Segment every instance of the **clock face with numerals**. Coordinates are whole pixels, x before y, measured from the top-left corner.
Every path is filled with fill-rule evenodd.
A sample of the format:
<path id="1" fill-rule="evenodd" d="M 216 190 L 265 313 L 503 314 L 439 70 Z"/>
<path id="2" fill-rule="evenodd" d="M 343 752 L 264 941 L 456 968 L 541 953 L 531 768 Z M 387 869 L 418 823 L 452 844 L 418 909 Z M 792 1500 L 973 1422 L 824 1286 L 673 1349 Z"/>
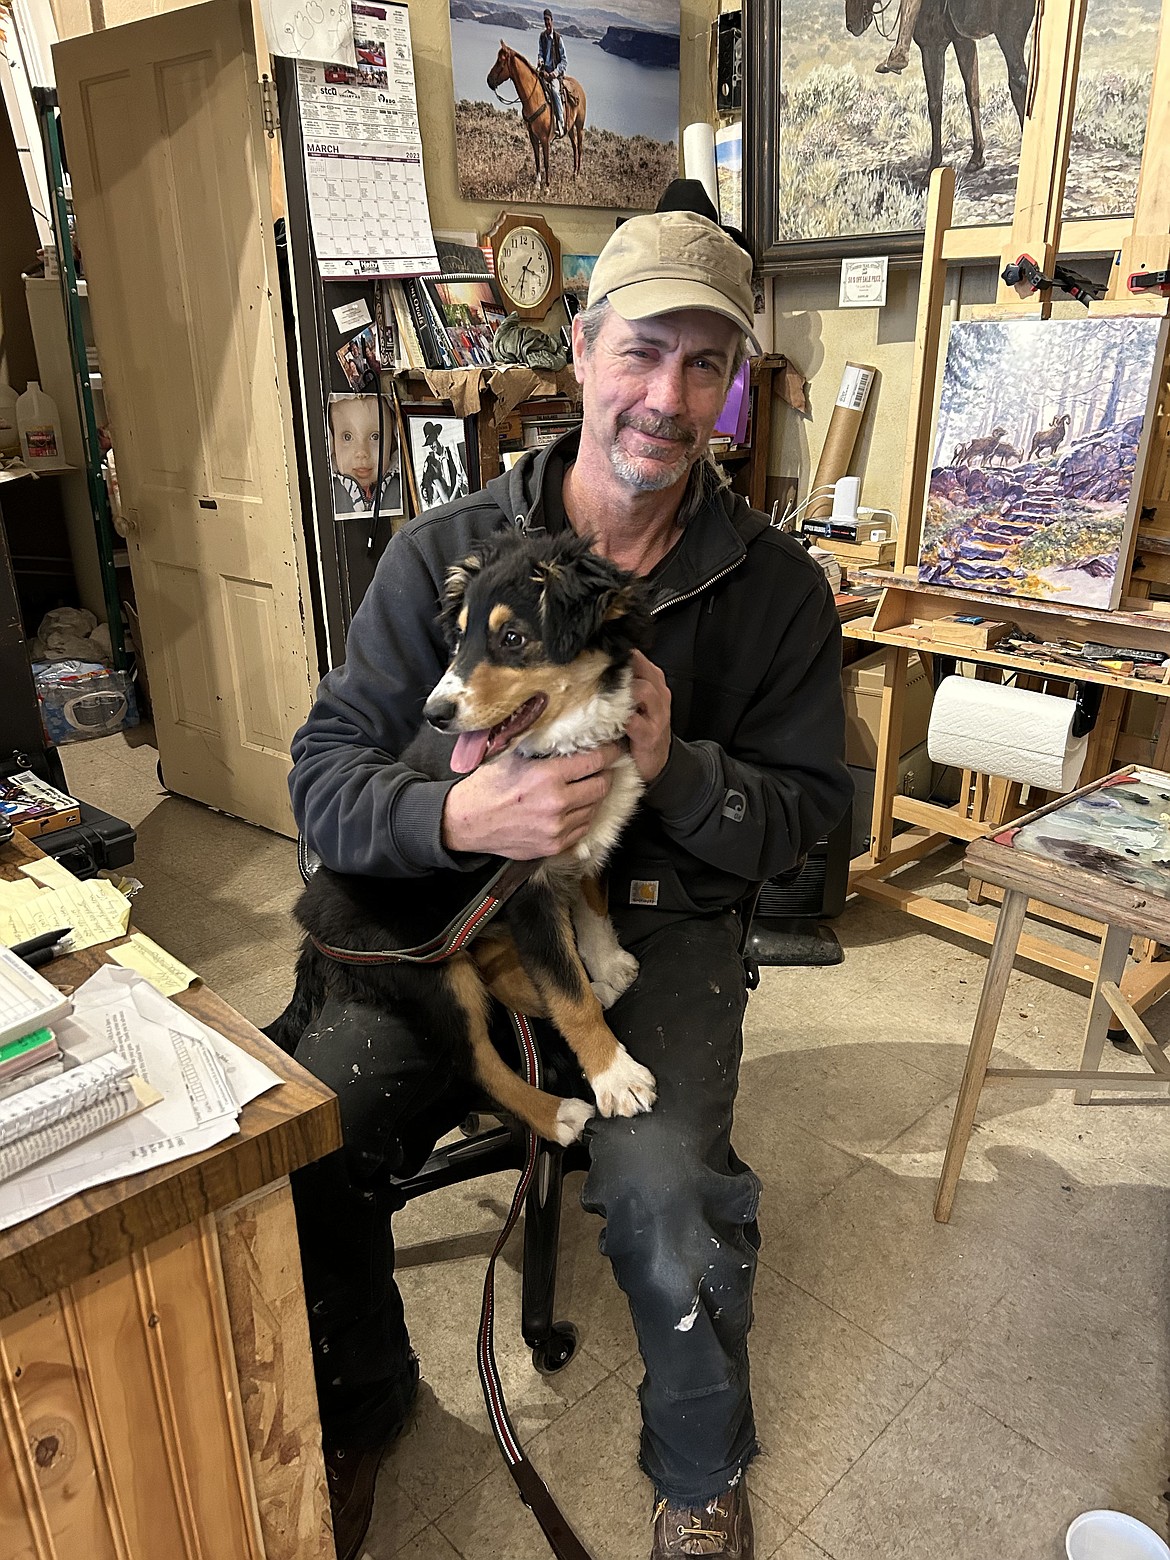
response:
<path id="1" fill-rule="evenodd" d="M 507 298 L 512 304 L 524 309 L 536 309 L 553 289 L 554 269 L 552 251 L 544 238 L 534 227 L 520 226 L 511 229 L 501 242 L 496 257 L 497 281 Z"/>

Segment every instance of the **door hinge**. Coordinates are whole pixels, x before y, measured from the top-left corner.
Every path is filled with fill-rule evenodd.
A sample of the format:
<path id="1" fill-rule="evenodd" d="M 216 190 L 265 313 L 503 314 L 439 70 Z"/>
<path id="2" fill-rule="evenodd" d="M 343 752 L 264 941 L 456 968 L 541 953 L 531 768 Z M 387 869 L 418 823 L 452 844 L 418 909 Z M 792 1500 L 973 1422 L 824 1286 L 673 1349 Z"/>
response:
<path id="1" fill-rule="evenodd" d="M 275 138 L 279 122 L 279 113 L 274 82 L 265 74 L 259 82 L 265 131 L 270 138 Z"/>

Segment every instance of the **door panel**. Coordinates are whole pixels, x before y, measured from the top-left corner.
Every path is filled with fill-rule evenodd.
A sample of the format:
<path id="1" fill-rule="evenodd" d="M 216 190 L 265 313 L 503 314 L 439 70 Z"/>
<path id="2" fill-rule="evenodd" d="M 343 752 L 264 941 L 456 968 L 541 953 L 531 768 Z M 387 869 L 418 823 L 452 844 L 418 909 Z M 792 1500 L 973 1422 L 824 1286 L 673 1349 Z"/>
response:
<path id="1" fill-rule="evenodd" d="M 168 788 L 282 833 L 294 833 L 287 797 L 288 746 L 312 699 L 309 608 L 299 516 L 285 443 L 290 417 L 269 193 L 269 173 L 248 0 L 214 0 L 59 44 L 53 53 L 96 339 L 107 396 L 164 776 Z"/>

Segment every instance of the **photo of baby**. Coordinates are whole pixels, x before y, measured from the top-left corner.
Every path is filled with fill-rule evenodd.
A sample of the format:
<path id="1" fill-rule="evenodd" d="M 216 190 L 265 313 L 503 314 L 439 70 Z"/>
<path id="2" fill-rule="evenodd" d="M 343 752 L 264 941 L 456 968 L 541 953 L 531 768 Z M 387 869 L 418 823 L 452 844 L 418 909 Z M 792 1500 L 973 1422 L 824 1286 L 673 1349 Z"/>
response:
<path id="1" fill-rule="evenodd" d="M 401 464 L 394 409 L 388 395 L 330 395 L 328 415 L 333 481 L 333 500 L 336 519 L 372 513 L 376 496 L 379 515 L 400 516 L 403 512 Z M 379 400 L 381 404 L 381 437 L 379 431 Z"/>

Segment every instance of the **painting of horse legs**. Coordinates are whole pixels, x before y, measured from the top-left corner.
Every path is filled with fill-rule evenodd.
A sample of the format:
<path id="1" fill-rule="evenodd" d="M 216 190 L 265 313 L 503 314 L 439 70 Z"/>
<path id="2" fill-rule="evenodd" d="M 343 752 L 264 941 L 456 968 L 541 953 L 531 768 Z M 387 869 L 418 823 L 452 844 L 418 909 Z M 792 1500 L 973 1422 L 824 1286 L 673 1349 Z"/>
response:
<path id="1" fill-rule="evenodd" d="M 956 169 L 955 226 L 1004 223 L 1012 219 L 1037 0 L 763 0 L 779 29 L 779 87 L 773 111 L 778 125 L 778 241 L 796 243 L 921 233 L 930 171 L 943 164 Z M 1064 218 L 1122 215 L 1133 210 L 1161 7 L 1160 0 L 1093 0 L 1085 27 Z"/>
<path id="2" fill-rule="evenodd" d="M 1058 605 L 1114 609 L 1120 602 L 1136 516 L 1149 429 L 1165 352 L 1166 321 L 1155 317 L 1089 317 L 1065 320 L 967 320 L 952 325 L 948 342 L 918 573 L 921 582 L 1042 600 Z"/>

